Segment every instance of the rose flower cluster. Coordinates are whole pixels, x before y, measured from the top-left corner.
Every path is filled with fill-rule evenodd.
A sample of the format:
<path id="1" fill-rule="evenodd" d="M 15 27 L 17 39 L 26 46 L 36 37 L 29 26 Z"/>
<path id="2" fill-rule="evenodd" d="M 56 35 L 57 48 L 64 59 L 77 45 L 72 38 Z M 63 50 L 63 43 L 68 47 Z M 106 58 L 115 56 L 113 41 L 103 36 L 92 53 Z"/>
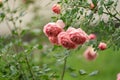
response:
<path id="1" fill-rule="evenodd" d="M 89 41 L 90 38 L 91 40 L 96 38 L 95 35 L 89 36 L 88 37 L 87 33 L 80 28 L 76 29 L 77 28 L 70 27 L 65 31 L 64 29 L 65 25 L 63 21 L 61 20 L 57 20 L 57 22 L 51 22 L 45 25 L 43 31 L 48 38 L 51 43 L 55 45 L 60 45 L 64 47 L 65 48 L 70 49 L 74 49 L 78 47 L 79 45 L 83 45 L 85 42 Z M 90 48 L 88 48 L 85 52 L 84 54 L 86 59 L 89 60 L 95 59 L 97 55 L 97 54 L 92 47 Z"/>
<path id="2" fill-rule="evenodd" d="M 58 22 L 52 22 L 45 25 L 43 30 L 46 36 L 49 38 L 50 42 L 56 45 L 61 45 L 66 48 L 69 49 L 73 49 L 77 48 L 78 45 L 82 45 L 83 44 L 87 41 L 88 41 L 89 37 L 88 36 L 85 32 L 86 31 L 84 31 L 80 28 L 76 29 L 72 27 L 69 27 L 66 31 L 63 29 L 65 26 L 64 22 L 61 20 L 56 21 Z"/>
<path id="3" fill-rule="evenodd" d="M 43 29 L 43 31 L 48 38 L 49 40 L 52 44 L 62 46 L 67 49 L 74 49 L 81 45 L 85 44 L 84 43 L 89 41 L 90 40 L 94 40 L 96 39 L 96 35 L 94 34 L 92 34 L 88 35 L 85 31 L 80 28 L 77 29 L 73 27 L 70 27 L 66 30 L 64 30 L 65 24 L 62 20 L 58 20 L 55 22 L 51 22 L 45 25 Z M 97 56 L 98 55 L 96 51 L 93 50 L 95 49 L 91 46 L 89 46 L 84 53 L 85 54 L 83 54 L 86 59 L 90 61 L 90 60 L 94 60 Z M 52 8 L 52 11 L 57 14 L 60 14 L 61 12 L 61 6 L 58 4 L 54 4 Z M 99 43 L 98 47 L 100 50 L 105 50 L 107 46 L 106 43 L 102 42 L 100 42 L 100 45 Z"/>
<path id="4" fill-rule="evenodd" d="M 65 24 L 62 20 L 58 20 L 55 22 L 51 22 L 47 24 L 44 26 L 43 31 L 48 38 L 51 43 L 55 45 L 63 46 L 65 48 L 70 49 L 74 49 L 78 47 L 79 45 L 83 45 L 84 43 L 90 41 L 88 40 L 92 40 L 96 39 L 96 35 L 95 34 L 91 34 L 89 35 L 84 31 L 80 28 L 77 29 L 73 27 L 70 27 L 66 30 L 64 30 Z M 93 60 L 97 57 L 97 53 L 92 46 L 89 46 L 84 53 L 84 57 L 88 60 Z M 100 42 L 100 45 L 99 43 L 98 47 L 100 50 L 105 50 L 107 46 L 104 42 Z"/>

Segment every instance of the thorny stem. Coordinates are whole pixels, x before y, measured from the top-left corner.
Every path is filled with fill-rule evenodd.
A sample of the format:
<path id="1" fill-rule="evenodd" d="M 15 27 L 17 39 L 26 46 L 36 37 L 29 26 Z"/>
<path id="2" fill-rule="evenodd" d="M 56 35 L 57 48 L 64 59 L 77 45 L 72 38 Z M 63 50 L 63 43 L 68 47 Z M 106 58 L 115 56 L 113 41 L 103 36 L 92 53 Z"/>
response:
<path id="1" fill-rule="evenodd" d="M 61 79 L 62 80 L 63 80 L 65 73 L 66 66 L 67 60 L 67 55 L 64 59 L 64 63 L 62 72 Z"/>

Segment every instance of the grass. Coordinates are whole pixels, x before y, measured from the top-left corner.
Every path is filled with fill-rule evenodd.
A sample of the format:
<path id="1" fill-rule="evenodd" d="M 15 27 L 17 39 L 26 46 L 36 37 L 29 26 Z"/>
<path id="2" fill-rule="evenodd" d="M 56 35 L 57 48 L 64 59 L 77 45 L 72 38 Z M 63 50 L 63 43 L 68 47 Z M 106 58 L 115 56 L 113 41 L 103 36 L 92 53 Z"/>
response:
<path id="1" fill-rule="evenodd" d="M 69 66 L 74 69 L 76 70 L 71 72 L 67 69 L 67 74 L 66 72 L 64 80 L 116 80 L 116 76 L 118 72 L 119 74 L 120 70 L 120 51 L 116 52 L 111 49 L 109 49 L 107 50 L 98 52 L 99 54 L 99 55 L 96 60 L 92 61 L 86 61 L 82 56 L 83 50 L 77 51 L 72 54 L 68 59 L 67 67 L 68 66 Z M 97 74 L 93 76 L 88 76 L 88 74 L 94 71 L 95 71 L 97 70 L 99 71 L 98 74 Z M 79 70 L 81 70 L 82 69 L 84 70 L 88 73 L 85 75 L 81 75 L 79 74 Z"/>

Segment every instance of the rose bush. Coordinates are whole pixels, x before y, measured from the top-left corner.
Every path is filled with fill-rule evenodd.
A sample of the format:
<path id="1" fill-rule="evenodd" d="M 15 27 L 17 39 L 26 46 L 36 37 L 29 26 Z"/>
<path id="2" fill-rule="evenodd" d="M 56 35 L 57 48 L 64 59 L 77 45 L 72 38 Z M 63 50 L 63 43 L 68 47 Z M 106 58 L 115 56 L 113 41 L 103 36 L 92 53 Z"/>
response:
<path id="1" fill-rule="evenodd" d="M 119 28 L 117 28 L 114 26 L 118 23 L 113 23 L 113 21 L 117 20 L 119 22 L 120 20 L 118 16 L 119 16 L 119 12 L 116 10 L 117 4 L 118 1 L 106 0 L 107 1 L 99 0 L 92 0 L 91 3 L 88 3 L 87 0 L 83 1 L 83 0 L 78 1 L 74 1 L 70 0 L 71 1 L 59 1 L 59 4 L 55 4 L 57 5 L 61 5 L 61 8 L 57 8 L 58 10 L 62 12 L 59 12 L 60 15 L 55 18 L 54 16 L 55 21 L 56 20 L 59 18 L 63 20 L 66 25 L 65 28 L 66 30 L 67 28 L 66 32 L 61 32 L 58 36 L 58 40 L 60 44 L 64 47 L 68 49 L 72 49 L 80 47 L 77 45 L 81 45 L 81 46 L 87 42 L 89 46 L 93 45 L 92 46 L 96 49 L 95 50 L 104 50 L 108 47 L 106 46 L 112 47 L 114 41 L 113 36 L 115 34 L 120 34 L 115 31 Z M 94 60 L 96 58 L 97 54 L 97 52 L 91 47 L 90 46 L 84 53 L 84 57 L 88 60 Z M 104 16 L 104 14 L 108 14 L 105 16 L 107 16 L 109 20 L 107 21 L 103 20 L 105 19 L 100 16 Z M 76 29 L 69 26 L 73 26 L 78 28 L 80 29 Z M 96 20 L 96 16 L 99 16 L 99 20 Z M 115 14 L 115 16 L 113 12 L 112 14 L 112 9 L 114 9 Z M 61 80 L 63 80 L 64 74 L 63 75 L 61 78 Z M 84 28 L 85 30 L 85 31 L 84 31 L 80 28 Z M 118 47 L 119 45 L 117 44 L 114 46 Z M 112 25 L 107 26 L 105 25 L 110 24 Z M 90 33 L 90 35 L 89 36 L 86 34 Z M 105 43 L 100 41 L 103 41 L 104 39 Z M 79 47 L 75 47 L 75 43 L 77 46 Z M 104 33 L 107 31 L 108 34 Z M 63 68 L 63 73 L 65 72 Z M 89 33 L 84 32 L 86 31 L 88 32 Z M 66 60 L 65 58 L 65 62 L 66 64 Z M 111 4 L 112 6 L 112 7 L 110 6 Z M 57 13 L 54 11 L 53 11 L 53 12 Z M 96 34 L 91 34 L 94 33 Z M 73 45 L 74 42 L 74 47 Z M 64 67 L 66 66 L 65 64 Z M 97 35 L 97 39 L 96 37 Z M 104 35 L 105 34 L 107 35 Z M 115 41 L 116 43 L 116 40 Z"/>
<path id="2" fill-rule="evenodd" d="M 120 21 L 119 12 L 117 9 L 117 7 L 119 0 L 92 0 L 89 2 L 86 0 L 61 0 L 54 4 L 50 5 L 50 9 L 53 16 L 51 20 L 41 20 L 43 15 L 39 15 L 41 8 L 47 7 L 44 4 L 44 7 L 39 7 L 36 0 L 21 0 L 24 1 L 18 5 L 20 6 L 16 7 L 17 0 L 0 0 L 0 22 L 5 23 L 9 30 L 11 34 L 6 36 L 0 36 L 0 80 L 86 80 L 84 79 L 93 80 L 98 79 L 105 80 L 116 79 L 116 73 L 117 75 L 117 79 L 119 80 L 119 66 L 120 68 L 119 61 L 119 54 L 112 54 L 119 52 L 120 44 L 119 45 L 120 37 L 119 39 L 120 33 L 119 23 Z M 29 6 L 34 16 L 30 22 L 26 23 L 27 25 L 24 24 L 25 19 L 23 19 L 24 15 L 29 11 Z M 14 2 L 11 8 L 11 6 L 10 1 Z M 27 29 L 22 29 L 21 26 L 25 26 L 23 27 Z M 42 0 L 46 3 L 50 1 L 46 1 Z M 40 0 L 40 5 L 42 2 Z"/>

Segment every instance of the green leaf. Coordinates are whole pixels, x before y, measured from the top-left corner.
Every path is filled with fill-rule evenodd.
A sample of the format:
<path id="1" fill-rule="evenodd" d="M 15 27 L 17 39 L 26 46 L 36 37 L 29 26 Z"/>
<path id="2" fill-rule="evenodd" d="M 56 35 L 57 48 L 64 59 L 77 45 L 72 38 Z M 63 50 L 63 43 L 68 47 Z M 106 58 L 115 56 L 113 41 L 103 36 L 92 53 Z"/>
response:
<path id="1" fill-rule="evenodd" d="M 100 7 L 98 10 L 98 14 L 101 15 L 103 14 L 103 7 Z"/>
<path id="2" fill-rule="evenodd" d="M 71 73 L 72 72 L 76 70 L 71 67 L 68 67 L 68 69 Z"/>
<path id="3" fill-rule="evenodd" d="M 83 15 L 84 9 L 81 9 L 80 12 L 81 15 Z"/>
<path id="4" fill-rule="evenodd" d="M 40 71 L 40 67 L 38 66 L 34 66 L 32 67 L 34 71 Z"/>
<path id="5" fill-rule="evenodd" d="M 55 16 L 53 16 L 51 17 L 52 21 L 56 21 L 58 18 Z"/>
<path id="6" fill-rule="evenodd" d="M 99 71 L 97 70 L 92 72 L 88 75 L 90 76 L 94 76 L 97 75 Z"/>
<path id="7" fill-rule="evenodd" d="M 42 49 L 44 47 L 42 45 L 38 45 L 38 49 Z"/>
<path id="8" fill-rule="evenodd" d="M 16 66 L 10 66 L 10 68 L 12 75 L 16 74 L 17 72 L 16 68 L 14 67 Z"/>
<path id="9" fill-rule="evenodd" d="M 96 5 L 97 5 L 98 1 L 96 0 L 92 0 L 93 4 Z"/>
<path id="10" fill-rule="evenodd" d="M 69 74 L 73 77 L 77 77 L 77 74 L 72 72 L 72 73 Z"/>
<path id="11" fill-rule="evenodd" d="M 114 1 L 109 0 L 105 5 L 107 6 L 111 6 L 114 2 Z"/>
<path id="12" fill-rule="evenodd" d="M 80 75 L 84 75 L 87 74 L 85 70 L 81 69 L 82 70 L 79 70 Z"/>
<path id="13" fill-rule="evenodd" d="M 44 70 L 44 72 L 48 72 L 52 70 L 49 68 L 48 68 Z"/>
<path id="14" fill-rule="evenodd" d="M 27 30 L 21 30 L 23 31 L 19 34 L 24 35 L 27 33 Z"/>
<path id="15" fill-rule="evenodd" d="M 0 14 L 0 20 L 3 21 L 5 17 L 5 15 L 2 11 Z"/>

